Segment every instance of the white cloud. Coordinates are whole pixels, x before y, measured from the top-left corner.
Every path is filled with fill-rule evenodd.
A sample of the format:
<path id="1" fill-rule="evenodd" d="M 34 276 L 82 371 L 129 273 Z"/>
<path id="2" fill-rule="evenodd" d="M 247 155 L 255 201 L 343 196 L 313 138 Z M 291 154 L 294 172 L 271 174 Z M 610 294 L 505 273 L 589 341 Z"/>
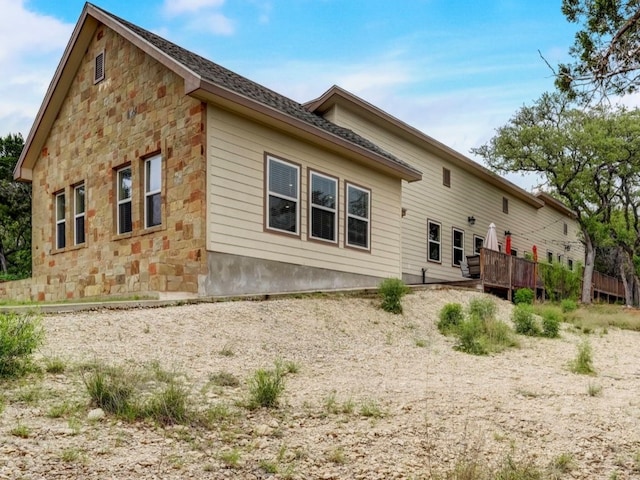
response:
<path id="1" fill-rule="evenodd" d="M 212 33 L 216 35 L 223 35 L 227 36 L 235 33 L 235 25 L 233 21 L 224 15 L 219 13 L 209 13 L 211 14 L 201 15 L 187 23 L 187 29 L 203 32 Z"/>
<path id="2" fill-rule="evenodd" d="M 165 0 L 163 9 L 167 14 L 172 15 L 187 13 L 194 13 L 204 9 L 219 8 L 225 3 L 225 0 Z"/>

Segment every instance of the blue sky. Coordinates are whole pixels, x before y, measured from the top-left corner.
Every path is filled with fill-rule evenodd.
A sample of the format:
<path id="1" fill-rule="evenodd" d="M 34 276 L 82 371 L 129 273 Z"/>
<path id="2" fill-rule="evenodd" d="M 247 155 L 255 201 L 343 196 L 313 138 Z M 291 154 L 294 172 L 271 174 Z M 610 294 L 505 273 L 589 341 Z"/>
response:
<path id="1" fill-rule="evenodd" d="M 317 97 L 335 83 L 468 156 L 470 148 L 484 144 L 523 104 L 530 104 L 543 93 L 553 89 L 553 77 L 537 50 L 553 65 L 566 60 L 576 27 L 567 23 L 560 10 L 561 0 L 394 0 L 97 0 L 92 3 L 160 35 L 302 103 Z M 85 2 L 78 0 L 0 0 L 3 22 L 0 39 L 0 135 L 19 132 L 26 136 Z M 509 177 L 528 190 L 532 181 Z"/>

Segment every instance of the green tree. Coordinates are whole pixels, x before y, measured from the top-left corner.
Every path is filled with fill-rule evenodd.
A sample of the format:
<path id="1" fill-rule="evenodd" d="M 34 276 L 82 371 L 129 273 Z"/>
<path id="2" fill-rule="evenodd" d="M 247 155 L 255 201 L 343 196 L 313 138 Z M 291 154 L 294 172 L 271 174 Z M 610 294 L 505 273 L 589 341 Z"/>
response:
<path id="1" fill-rule="evenodd" d="M 576 33 L 574 43 L 569 52 L 574 59 L 573 63 L 559 65 L 556 80 L 556 85 L 558 89 L 574 98 L 579 96 L 588 101 L 597 95 L 622 94 L 636 91 L 640 77 L 640 2 L 636 0 L 562 0 L 562 11 L 569 22 L 581 25 L 581 29 Z"/>
<path id="2" fill-rule="evenodd" d="M 576 213 L 581 230 L 586 253 L 583 275 L 582 301 L 589 304 L 595 256 L 595 247 L 611 234 L 610 223 L 612 211 L 619 201 L 620 176 L 619 171 L 638 171 L 637 162 L 632 164 L 628 155 L 619 148 L 623 142 L 621 119 L 624 111 L 603 106 L 587 111 L 575 108 L 566 95 L 556 94 L 545 94 L 531 107 L 522 107 L 506 125 L 498 129 L 496 134 L 488 144 L 473 150 L 477 154 L 483 157 L 491 168 L 503 172 L 533 172 L 542 176 L 547 189 Z"/>
<path id="3" fill-rule="evenodd" d="M 0 275 L 22 278 L 31 275 L 31 184 L 20 183 L 13 180 L 13 170 L 25 144 L 20 134 L 10 134 L 5 137 L 0 138 Z"/>

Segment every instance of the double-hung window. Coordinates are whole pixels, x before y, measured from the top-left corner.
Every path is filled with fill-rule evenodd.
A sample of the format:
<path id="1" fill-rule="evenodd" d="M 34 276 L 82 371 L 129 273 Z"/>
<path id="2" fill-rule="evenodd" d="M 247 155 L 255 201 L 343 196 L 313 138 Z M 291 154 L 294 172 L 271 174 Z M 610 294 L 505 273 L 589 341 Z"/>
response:
<path id="1" fill-rule="evenodd" d="M 56 229 L 55 241 L 56 249 L 64 249 L 66 245 L 66 200 L 64 191 L 55 195 Z"/>
<path id="2" fill-rule="evenodd" d="M 267 220 L 266 225 L 268 229 L 289 234 L 299 235 L 300 187 L 299 189 L 300 166 L 272 157 L 266 157 L 267 191 L 266 208 Z"/>
<path id="3" fill-rule="evenodd" d="M 480 236 L 475 235 L 473 236 L 474 248 L 474 254 L 478 255 L 479 253 L 480 255 L 480 250 L 483 246 L 484 242 L 484 238 Z"/>
<path id="4" fill-rule="evenodd" d="M 338 183 L 337 179 L 315 172 L 311 171 L 309 175 L 310 180 L 309 197 L 309 216 L 310 220 L 309 235 L 311 239 L 337 243 L 337 204 L 337 199 Z"/>
<path id="5" fill-rule="evenodd" d="M 85 199 L 85 184 L 74 186 L 74 245 L 85 244 L 85 215 L 86 210 Z"/>
<path id="6" fill-rule="evenodd" d="M 428 221 L 428 261 L 436 262 L 441 263 L 441 224 L 433 221 Z"/>
<path id="7" fill-rule="evenodd" d="M 144 160 L 144 172 L 145 178 L 144 183 L 145 187 L 144 192 L 144 208 L 145 228 L 153 227 L 161 224 L 161 200 L 162 178 L 162 158 L 160 154 Z"/>
<path id="8" fill-rule="evenodd" d="M 370 249 L 370 206 L 371 199 L 370 190 L 347 183 L 346 188 L 346 237 L 345 242 L 347 246 L 365 249 Z"/>
<path id="9" fill-rule="evenodd" d="M 131 167 L 129 166 L 118 170 L 116 175 L 117 187 L 117 233 L 120 234 L 128 233 L 132 231 L 132 182 Z"/>
<path id="10" fill-rule="evenodd" d="M 454 228 L 453 227 L 452 234 L 452 262 L 453 266 L 460 266 L 461 263 L 464 257 L 464 231 Z"/>

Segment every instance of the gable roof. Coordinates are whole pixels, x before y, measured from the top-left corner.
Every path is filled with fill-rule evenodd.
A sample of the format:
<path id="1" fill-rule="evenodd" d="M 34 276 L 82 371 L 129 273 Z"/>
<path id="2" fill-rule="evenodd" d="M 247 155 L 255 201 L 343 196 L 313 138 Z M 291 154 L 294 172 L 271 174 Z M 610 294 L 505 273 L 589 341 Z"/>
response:
<path id="1" fill-rule="evenodd" d="M 578 218 L 576 212 L 565 205 L 562 201 L 554 197 L 548 193 L 543 191 L 541 191 L 536 194 L 536 197 L 543 201 L 547 205 L 568 216 L 574 219 Z"/>
<path id="2" fill-rule="evenodd" d="M 274 122 L 279 128 L 357 159 L 362 162 L 395 177 L 410 181 L 418 181 L 423 177 L 418 170 L 363 137 L 348 129 L 334 124 L 295 101 L 256 83 L 125 20 L 113 15 L 94 5 L 86 3 L 25 143 L 25 147 L 14 171 L 14 177 L 19 180 L 31 181 L 33 168 L 86 50 L 100 24 L 106 25 L 184 79 L 185 93 L 201 100 L 220 105 L 243 114 Z"/>
<path id="3" fill-rule="evenodd" d="M 337 104 L 342 105 L 380 125 L 385 129 L 393 132 L 399 136 L 447 160 L 453 164 L 511 195 L 537 208 L 543 207 L 545 202 L 528 192 L 453 149 L 364 100 L 338 86 L 334 85 L 318 98 L 304 104 L 309 110 L 321 114 L 325 113 Z"/>

